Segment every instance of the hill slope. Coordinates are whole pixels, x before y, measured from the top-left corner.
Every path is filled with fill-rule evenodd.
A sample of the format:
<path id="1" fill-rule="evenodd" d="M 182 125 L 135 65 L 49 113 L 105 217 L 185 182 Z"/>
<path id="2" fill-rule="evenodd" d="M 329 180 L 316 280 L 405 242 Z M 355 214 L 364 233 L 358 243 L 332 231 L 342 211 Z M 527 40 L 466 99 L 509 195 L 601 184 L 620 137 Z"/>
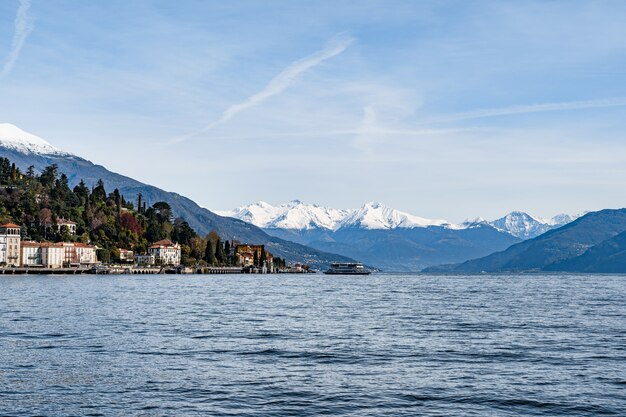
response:
<path id="1" fill-rule="evenodd" d="M 604 241 L 590 248 L 580 256 L 551 265 L 544 269 L 552 271 L 584 272 L 601 273 L 626 273 L 626 231 L 612 238 Z"/>
<path id="2" fill-rule="evenodd" d="M 10 124 L 0 124 L 0 156 L 7 158 L 16 164 L 20 169 L 25 170 L 32 165 L 39 171 L 52 164 L 57 164 L 60 171 L 68 176 L 71 186 L 75 185 L 82 179 L 90 186 L 102 178 L 108 192 L 118 188 L 128 201 L 134 201 L 139 192 L 149 204 L 159 201 L 165 201 L 170 204 L 176 216 L 184 218 L 199 234 L 203 235 L 214 229 L 224 239 L 233 239 L 245 242 L 265 244 L 274 255 L 286 258 L 288 261 L 308 263 L 317 268 L 327 265 L 334 261 L 350 261 L 350 258 L 324 252 L 269 235 L 258 227 L 233 218 L 220 216 L 199 206 L 191 200 L 176 193 L 166 191 L 140 182 L 131 178 L 109 171 L 104 167 L 72 154 L 58 150 L 42 139 L 21 130 Z"/>
<path id="3" fill-rule="evenodd" d="M 609 209 L 590 213 L 560 228 L 546 232 L 538 237 L 514 245 L 504 251 L 495 253 L 485 257 L 458 264 L 427 268 L 426 272 L 491 272 L 542 270 L 564 270 L 577 271 L 584 264 L 579 260 L 574 262 L 574 259 L 584 254 L 593 247 L 615 237 L 626 230 L 626 209 Z M 599 246 L 602 250 L 607 248 Z"/>

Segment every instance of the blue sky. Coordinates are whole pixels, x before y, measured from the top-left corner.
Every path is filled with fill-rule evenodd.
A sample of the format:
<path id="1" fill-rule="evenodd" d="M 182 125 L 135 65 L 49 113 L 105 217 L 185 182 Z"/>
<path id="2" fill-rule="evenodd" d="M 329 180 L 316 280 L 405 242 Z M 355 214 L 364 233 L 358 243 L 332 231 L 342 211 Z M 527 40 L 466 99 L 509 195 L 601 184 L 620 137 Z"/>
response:
<path id="1" fill-rule="evenodd" d="M 13 1 L 0 1 L 0 121 L 13 123 L 59 146 L 131 177 L 189 196 L 207 208 L 225 209 L 261 200 L 277 203 L 295 199 L 343 208 L 356 207 L 367 201 L 379 201 L 413 214 L 456 221 L 478 216 L 493 218 L 515 209 L 542 216 L 624 206 L 626 183 L 626 2 L 620 1 L 447 1 L 180 1 L 129 1 L 84 2 L 51 0 Z M 18 30 L 22 44 L 16 45 L 16 16 L 21 7 L 27 11 Z"/>

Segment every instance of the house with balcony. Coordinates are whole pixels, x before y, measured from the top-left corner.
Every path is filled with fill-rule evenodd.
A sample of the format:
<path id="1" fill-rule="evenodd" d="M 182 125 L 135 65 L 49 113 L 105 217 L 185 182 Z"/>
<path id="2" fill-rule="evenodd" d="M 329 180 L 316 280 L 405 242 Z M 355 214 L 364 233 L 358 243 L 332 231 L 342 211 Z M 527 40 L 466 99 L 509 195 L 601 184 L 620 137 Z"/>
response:
<path id="1" fill-rule="evenodd" d="M 15 267 L 20 266 L 21 250 L 21 226 L 13 223 L 7 223 L 0 225 L 0 265 L 7 266 L 13 266 Z"/>
<path id="2" fill-rule="evenodd" d="M 153 255 L 157 264 L 164 265 L 179 266 L 181 262 L 181 247 L 180 245 L 169 240 L 166 239 L 156 242 L 148 248 L 148 254 Z"/>

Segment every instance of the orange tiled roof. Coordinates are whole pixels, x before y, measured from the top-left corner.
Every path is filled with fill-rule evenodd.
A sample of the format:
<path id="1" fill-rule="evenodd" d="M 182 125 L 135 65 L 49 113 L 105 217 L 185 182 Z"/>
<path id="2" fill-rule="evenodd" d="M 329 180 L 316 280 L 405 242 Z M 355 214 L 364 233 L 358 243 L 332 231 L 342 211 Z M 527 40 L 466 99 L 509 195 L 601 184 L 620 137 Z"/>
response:
<path id="1" fill-rule="evenodd" d="M 155 249 L 163 247 L 172 247 L 177 246 L 170 240 L 166 239 L 155 242 L 148 248 Z"/>
<path id="2" fill-rule="evenodd" d="M 41 243 L 34 241 L 22 241 L 21 244 L 22 247 L 37 247 L 41 246 Z"/>
<path id="3" fill-rule="evenodd" d="M 43 242 L 41 244 L 42 247 L 57 247 L 61 248 L 63 247 L 63 243 L 44 242 Z"/>
<path id="4" fill-rule="evenodd" d="M 72 245 L 74 245 L 74 247 L 91 248 L 95 248 L 95 246 L 86 244 L 81 242 L 76 242 Z"/>
<path id="5" fill-rule="evenodd" d="M 22 227 L 18 225 L 13 223 L 5 223 L 7 224 L 0 225 L 0 227 L 5 228 L 20 228 Z"/>

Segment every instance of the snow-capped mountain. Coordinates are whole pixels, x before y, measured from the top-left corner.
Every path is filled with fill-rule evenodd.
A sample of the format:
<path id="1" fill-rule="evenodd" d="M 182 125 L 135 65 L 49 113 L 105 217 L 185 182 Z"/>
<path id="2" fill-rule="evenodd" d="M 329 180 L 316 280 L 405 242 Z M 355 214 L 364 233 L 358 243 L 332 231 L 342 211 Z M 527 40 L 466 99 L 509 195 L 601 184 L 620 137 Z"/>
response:
<path id="1" fill-rule="evenodd" d="M 267 233 L 280 238 L 356 259 L 384 270 L 395 271 L 401 270 L 418 271 L 426 266 L 463 261 L 505 249 L 521 239 L 508 233 L 500 231 L 483 221 L 470 224 L 455 225 L 443 220 L 433 220 L 420 217 L 391 208 L 380 203 L 370 202 L 357 209 L 341 210 L 313 205 L 308 205 L 296 200 L 289 203 L 276 206 L 262 202 L 239 208 L 229 212 L 217 212 L 223 215 L 235 217 L 263 228 Z"/>
<path id="2" fill-rule="evenodd" d="M 26 154 L 49 155 L 70 155 L 66 152 L 62 151 L 51 145 L 43 139 L 37 136 L 24 131 L 13 124 L 5 123 L 0 123 L 0 146 Z"/>
<path id="3" fill-rule="evenodd" d="M 359 228 L 376 230 L 381 229 L 409 228 L 435 226 L 452 226 L 444 220 L 436 220 L 426 219 L 396 210 L 376 202 L 368 203 L 357 209 L 336 209 L 304 204 L 297 199 L 288 203 L 276 206 L 263 202 L 256 203 L 229 211 L 217 211 L 218 214 L 230 217 L 234 217 L 266 229 L 274 228 L 300 230 L 320 229 L 335 230 L 343 228 Z"/>
<path id="4" fill-rule="evenodd" d="M 348 228 L 352 227 L 375 230 L 382 229 L 409 228 L 436 226 L 449 226 L 448 222 L 444 220 L 435 220 L 427 219 L 396 210 L 377 202 L 372 202 L 364 205 L 360 208 L 356 210 L 347 210 L 348 214 L 338 225 L 336 228 Z"/>
<path id="5" fill-rule="evenodd" d="M 514 211 L 501 218 L 495 220 L 487 223 L 497 229 L 508 233 L 521 239 L 528 239 L 536 237 L 550 230 L 564 225 L 574 220 L 580 216 L 575 216 L 564 214 L 560 214 L 550 219 L 543 219 L 538 217 L 534 217 L 524 212 Z"/>
<path id="6" fill-rule="evenodd" d="M 376 202 L 367 203 L 357 209 L 337 209 L 305 204 L 297 199 L 288 203 L 276 206 L 263 202 L 248 205 L 229 211 L 217 211 L 220 215 L 237 218 L 265 229 L 307 230 L 320 229 L 335 231 L 342 229 L 355 228 L 375 230 L 410 229 L 424 227 L 441 227 L 454 230 L 460 230 L 488 226 L 521 239 L 527 239 L 535 237 L 547 231 L 564 225 L 580 217 L 566 214 L 560 214 L 550 219 L 545 219 L 533 216 L 523 212 L 514 211 L 501 218 L 491 221 L 480 218 L 468 220 L 460 224 L 455 224 L 442 220 L 436 220 L 423 218 L 397 210 Z"/>
<path id="7" fill-rule="evenodd" d="M 315 205 L 306 205 L 298 200 L 294 200 L 286 204 L 282 204 L 278 206 L 273 206 L 265 202 L 261 202 L 238 208 L 231 211 L 215 211 L 220 215 L 237 218 L 262 228 L 274 228 L 304 230 L 319 228 L 333 230 L 338 223 L 348 215 L 348 211 L 322 207 Z"/>

